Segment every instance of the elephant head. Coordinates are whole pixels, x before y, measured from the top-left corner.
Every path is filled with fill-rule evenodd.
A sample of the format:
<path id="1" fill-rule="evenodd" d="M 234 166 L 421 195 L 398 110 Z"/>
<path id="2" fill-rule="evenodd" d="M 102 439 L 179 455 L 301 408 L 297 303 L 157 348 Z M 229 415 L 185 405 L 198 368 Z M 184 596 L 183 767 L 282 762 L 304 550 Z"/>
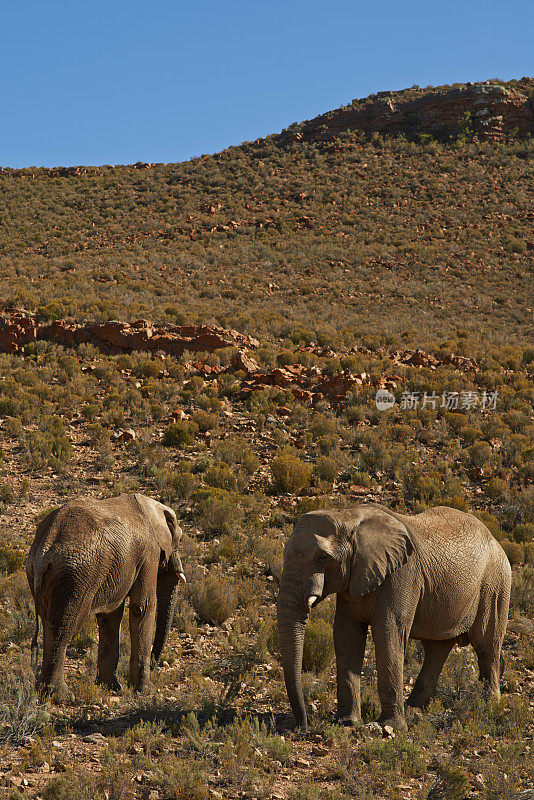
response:
<path id="1" fill-rule="evenodd" d="M 158 662 L 165 645 L 175 611 L 177 596 L 177 588 L 180 581 L 186 582 L 180 557 L 178 547 L 182 534 L 182 530 L 178 524 L 175 512 L 171 508 L 141 494 L 136 494 L 135 498 L 141 506 L 160 549 L 160 559 L 157 582 L 157 605 L 156 628 L 152 652 L 153 661 Z"/>
<path id="2" fill-rule="evenodd" d="M 278 631 L 287 693 L 297 723 L 304 728 L 308 725 L 302 689 L 302 659 L 305 627 L 310 609 L 330 594 L 342 592 L 353 598 L 361 597 L 377 589 L 390 573 L 405 563 L 414 549 L 412 537 L 405 525 L 389 512 L 378 507 L 362 506 L 361 508 L 342 511 L 316 511 L 305 514 L 297 522 L 284 550 L 284 564 L 277 604 Z"/>

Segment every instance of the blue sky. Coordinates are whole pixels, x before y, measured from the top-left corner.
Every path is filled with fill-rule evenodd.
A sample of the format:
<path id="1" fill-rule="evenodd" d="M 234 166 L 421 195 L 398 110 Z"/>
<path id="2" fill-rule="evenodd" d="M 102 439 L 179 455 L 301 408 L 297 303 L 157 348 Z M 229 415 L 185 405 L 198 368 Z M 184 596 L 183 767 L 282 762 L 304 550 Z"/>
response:
<path id="1" fill-rule="evenodd" d="M 534 73 L 533 42 L 534 5 L 531 0 L 518 0 L 508 7 L 493 0 L 374 2 L 331 0 L 248 2 L 237 0 L 196 2 L 139 0 L 1 0 L 0 105 L 0 166 L 26 166 L 179 161 L 263 136 L 376 91 L 496 78 L 508 79 Z"/>

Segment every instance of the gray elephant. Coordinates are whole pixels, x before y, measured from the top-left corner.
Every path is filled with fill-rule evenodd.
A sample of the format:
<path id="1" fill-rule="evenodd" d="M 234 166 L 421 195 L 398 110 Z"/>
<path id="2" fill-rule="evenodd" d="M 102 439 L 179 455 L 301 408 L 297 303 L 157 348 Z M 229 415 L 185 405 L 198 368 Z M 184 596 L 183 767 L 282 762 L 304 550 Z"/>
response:
<path id="1" fill-rule="evenodd" d="M 382 724 L 405 730 L 403 663 L 409 637 L 422 641 L 425 660 L 407 703 L 422 708 L 434 697 L 440 672 L 453 646 L 471 644 L 477 654 L 480 677 L 491 695 L 500 698 L 501 648 L 507 622 L 512 572 L 505 554 L 484 524 L 474 516 L 449 507 L 438 506 L 414 516 L 402 516 L 374 503 L 343 510 L 310 512 L 299 518 L 285 548 L 283 569 L 277 606 L 278 629 L 287 694 L 297 723 L 305 729 L 307 722 L 301 679 L 304 631 L 309 609 L 334 592 L 337 596 L 334 626 L 334 642 L 337 670 L 337 718 L 349 724 L 360 720 L 360 679 L 369 625 L 374 641 Z"/>
<path id="2" fill-rule="evenodd" d="M 32 664 L 37 667 L 38 654 L 39 616 L 43 623 L 44 634 L 43 663 L 37 684 L 42 694 L 50 694 L 58 703 L 73 698 L 64 679 L 64 665 L 67 646 L 91 612 L 96 613 L 99 632 L 97 682 L 115 690 L 121 688 L 115 675 L 119 656 L 119 633 L 126 598 L 129 597 L 129 620 L 131 644 L 129 684 L 140 691 L 150 687 L 151 648 L 153 659 L 158 660 L 165 644 L 174 612 L 178 582 L 185 579 L 178 549 L 182 532 L 172 509 L 142 494 L 123 494 L 109 499 L 78 498 L 49 513 L 39 525 L 25 564 L 29 585 L 35 602 L 36 626 L 32 644 Z"/>

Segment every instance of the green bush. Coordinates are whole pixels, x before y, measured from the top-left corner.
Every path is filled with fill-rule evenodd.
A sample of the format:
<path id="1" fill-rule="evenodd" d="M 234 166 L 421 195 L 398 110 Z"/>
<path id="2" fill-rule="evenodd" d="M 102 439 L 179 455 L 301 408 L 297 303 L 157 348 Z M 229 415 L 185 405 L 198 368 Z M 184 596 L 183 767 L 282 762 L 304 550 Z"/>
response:
<path id="1" fill-rule="evenodd" d="M 192 417 L 193 422 L 198 426 L 198 430 L 205 432 L 212 430 L 218 426 L 219 418 L 217 414 L 207 412 L 202 410 L 194 413 Z"/>
<path id="2" fill-rule="evenodd" d="M 0 671 L 0 743 L 8 743 L 15 745 L 24 743 L 27 738 L 36 734 L 48 722 L 49 716 L 47 708 L 40 703 L 34 688 L 34 682 L 31 675 L 25 674 L 19 671 Z"/>
<path id="3" fill-rule="evenodd" d="M 490 460 L 492 453 L 491 447 L 487 442 L 479 441 L 471 446 L 468 451 L 468 459 L 471 467 L 481 468 Z"/>
<path id="4" fill-rule="evenodd" d="M 485 510 L 476 510 L 474 514 L 490 531 L 495 538 L 499 541 L 503 538 L 503 531 L 500 523 L 497 517 Z"/>
<path id="5" fill-rule="evenodd" d="M 303 657 L 303 669 L 307 671 L 319 672 L 327 668 L 330 664 L 334 655 L 333 632 L 332 626 L 328 622 L 322 618 L 310 619 L 306 627 L 304 642 Z"/>
<path id="6" fill-rule="evenodd" d="M 206 484 L 210 486 L 232 491 L 237 489 L 237 480 L 235 475 L 229 467 L 225 464 L 212 464 L 205 472 L 203 477 Z"/>
<path id="7" fill-rule="evenodd" d="M 451 764 L 440 764 L 437 769 L 437 780 L 427 796 L 427 800 L 463 800 L 469 795 L 470 783 L 468 774 L 463 770 Z"/>
<path id="8" fill-rule="evenodd" d="M 485 488 L 485 493 L 491 498 L 496 500 L 505 498 L 509 495 L 510 487 L 509 482 L 500 478 L 495 477 L 490 480 Z"/>
<path id="9" fill-rule="evenodd" d="M 215 625 L 220 625 L 232 615 L 236 607 L 237 602 L 232 584 L 220 573 L 210 573 L 205 578 L 198 581 L 191 588 L 188 594 L 188 598 L 196 613 L 200 622 Z"/>
<path id="10" fill-rule="evenodd" d="M 169 486 L 172 491 L 174 497 L 180 500 L 188 500 L 198 488 L 199 482 L 198 478 L 194 475 L 187 471 L 170 474 Z"/>
<path id="11" fill-rule="evenodd" d="M 327 456 L 322 456 L 318 458 L 313 470 L 314 474 L 321 480 L 325 481 L 332 484 L 335 480 L 339 471 L 338 466 L 335 460 Z"/>
<path id="12" fill-rule="evenodd" d="M 534 566 L 527 565 L 520 570 L 514 570 L 512 578 L 512 586 L 510 604 L 510 608 L 513 610 L 517 609 L 522 613 L 527 615 L 532 613 L 534 609 Z"/>
<path id="13" fill-rule="evenodd" d="M 287 450 L 282 452 L 271 461 L 270 468 L 273 484 L 275 491 L 282 493 L 292 494 L 297 492 L 309 483 L 312 471 L 311 465 L 302 461 L 295 455 L 291 451 Z"/>
<path id="14" fill-rule="evenodd" d="M 72 455 L 72 445 L 66 431 L 63 420 L 59 417 L 46 417 L 40 421 L 40 429 L 36 431 L 30 431 L 23 437 L 22 444 L 27 461 L 31 469 L 41 469 L 47 465 L 58 471 L 64 470 Z"/>
<path id="15" fill-rule="evenodd" d="M 516 526 L 513 532 L 513 536 L 515 541 L 524 543 L 531 542 L 534 538 L 534 522 L 528 522 L 526 523 L 522 523 Z"/>
<path id="16" fill-rule="evenodd" d="M 501 544 L 507 556 L 509 561 L 512 566 L 521 564 L 524 560 L 524 551 L 523 547 L 520 543 L 513 541 L 505 540 L 501 542 Z"/>
<path id="17" fill-rule="evenodd" d="M 243 522 L 243 511 L 238 501 L 238 496 L 233 492 L 218 488 L 212 488 L 199 491 L 195 497 L 196 501 L 198 522 L 200 526 L 207 535 L 218 536 L 235 532 Z"/>
<path id="18" fill-rule="evenodd" d="M 8 545 L 0 545 L 0 574 L 10 575 L 18 570 L 23 566 L 24 560 L 24 554 L 20 551 L 13 548 Z"/>
<path id="19" fill-rule="evenodd" d="M 230 466 L 236 464 L 240 464 L 245 473 L 250 474 L 254 473 L 258 468 L 260 463 L 259 458 L 246 439 L 239 436 L 231 435 L 216 444 L 215 449 L 215 454 L 224 462 Z"/>
<path id="20" fill-rule="evenodd" d="M 193 445 L 195 440 L 195 436 L 198 432 L 198 427 L 195 422 L 184 420 L 180 420 L 167 426 L 163 433 L 163 444 L 166 446 L 185 447 Z"/>

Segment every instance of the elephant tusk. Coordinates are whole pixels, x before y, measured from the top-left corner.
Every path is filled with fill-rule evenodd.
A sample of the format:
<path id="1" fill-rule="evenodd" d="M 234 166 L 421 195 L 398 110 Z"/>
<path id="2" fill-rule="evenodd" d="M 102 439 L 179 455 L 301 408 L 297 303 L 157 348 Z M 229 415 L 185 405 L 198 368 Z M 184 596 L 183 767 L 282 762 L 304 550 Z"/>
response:
<path id="1" fill-rule="evenodd" d="M 315 596 L 310 596 L 308 599 L 308 604 L 310 608 L 312 607 L 317 599 L 317 597 Z"/>
<path id="2" fill-rule="evenodd" d="M 179 579 L 184 583 L 187 583 L 186 577 L 184 573 L 183 572 L 179 572 L 178 575 Z"/>

